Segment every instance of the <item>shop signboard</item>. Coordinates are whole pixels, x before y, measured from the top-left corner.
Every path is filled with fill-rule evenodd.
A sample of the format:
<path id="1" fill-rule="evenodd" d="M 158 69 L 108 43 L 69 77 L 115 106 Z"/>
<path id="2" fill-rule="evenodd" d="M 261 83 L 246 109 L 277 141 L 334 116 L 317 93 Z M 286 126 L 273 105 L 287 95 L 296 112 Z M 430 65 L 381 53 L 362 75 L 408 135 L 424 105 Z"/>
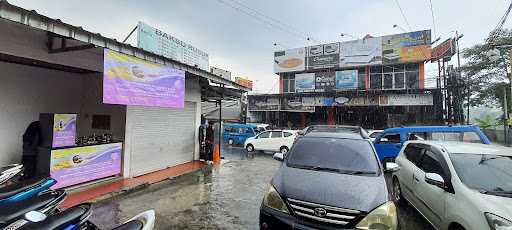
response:
<path id="1" fill-rule="evenodd" d="M 452 57 L 455 54 L 456 50 L 455 52 L 456 47 L 455 40 L 451 38 L 449 38 L 437 46 L 433 48 L 432 53 L 432 60 L 430 61 L 436 61 L 440 59 L 448 59 Z"/>
<path id="2" fill-rule="evenodd" d="M 251 111 L 278 111 L 280 107 L 280 101 L 279 97 L 258 96 L 251 96 L 249 97 L 248 98 L 248 110 Z"/>
<path id="3" fill-rule="evenodd" d="M 296 92 L 313 92 L 315 89 L 315 73 L 303 73 L 301 74 L 295 74 L 295 88 Z"/>
<path id="4" fill-rule="evenodd" d="M 138 30 L 138 35 L 137 46 L 147 51 L 149 51 L 191 66 L 195 66 L 206 71 L 209 71 L 209 57 L 207 53 L 168 34 L 156 28 L 150 26 L 140 21 L 137 26 Z"/>
<path id="5" fill-rule="evenodd" d="M 239 77 L 235 77 L 235 83 L 236 83 L 245 87 L 252 90 L 253 86 L 253 81 L 245 78 L 246 77 L 237 76 Z"/>
<path id="6" fill-rule="evenodd" d="M 358 71 L 356 70 L 343 70 L 341 71 L 336 71 L 335 76 L 336 74 L 336 89 L 356 89 L 358 86 Z"/>
<path id="7" fill-rule="evenodd" d="M 282 103 L 281 110 L 285 111 L 300 112 L 313 112 L 315 111 L 315 107 L 313 106 L 308 106 L 304 105 L 301 97 L 300 96 L 296 96 L 294 97 L 287 97 L 283 98 Z"/>
<path id="8" fill-rule="evenodd" d="M 77 114 L 54 114 L 53 131 L 53 136 L 52 147 L 54 148 L 72 146 L 76 145 L 76 122 Z"/>
<path id="9" fill-rule="evenodd" d="M 231 72 L 226 70 L 214 67 L 211 67 L 210 70 L 211 73 L 215 75 L 219 76 L 227 80 L 231 81 Z"/>
<path id="10" fill-rule="evenodd" d="M 116 104 L 182 108 L 184 107 L 185 87 L 185 72 L 171 67 L 147 61 L 131 56 L 106 49 L 104 51 L 104 67 L 103 90 L 103 102 L 107 104 Z"/>
<path id="11" fill-rule="evenodd" d="M 340 43 L 329 43 L 331 44 L 326 44 L 314 46 L 307 47 L 307 70 L 321 69 L 326 68 L 334 68 L 339 66 L 340 54 Z"/>
<path id="12" fill-rule="evenodd" d="M 388 64 L 406 62 L 412 62 L 428 60 L 431 58 L 431 30 L 425 30 L 423 31 L 418 31 L 406 33 L 391 35 L 386 36 L 382 37 L 382 49 L 383 63 Z"/>
<path id="13" fill-rule="evenodd" d="M 287 72 L 304 71 L 305 67 L 306 52 L 304 47 L 300 48 L 297 48 L 283 51 L 279 51 L 274 53 L 274 72 L 277 73 Z"/>
<path id="14" fill-rule="evenodd" d="M 433 95 L 429 94 L 397 94 L 395 95 L 380 95 L 379 98 L 379 105 L 382 106 L 418 106 L 433 105 Z"/>
<path id="15" fill-rule="evenodd" d="M 382 64 L 382 37 L 367 37 L 369 38 L 360 39 L 352 41 L 344 42 L 340 43 L 340 67 L 347 67 L 373 65 L 377 65 Z"/>
<path id="16" fill-rule="evenodd" d="M 50 176 L 58 181 L 51 189 L 55 189 L 74 185 L 120 174 L 121 172 L 121 163 L 122 143 L 114 143 L 110 144 L 98 145 L 52 150 L 51 152 L 50 167 Z"/>
<path id="17" fill-rule="evenodd" d="M 379 104 L 379 97 L 377 96 L 363 96 L 361 97 L 354 97 L 347 103 L 344 105 L 351 106 L 375 106 Z"/>
<path id="18" fill-rule="evenodd" d="M 318 72 L 316 73 L 315 74 L 315 92 L 323 92 L 333 90 L 335 87 L 335 82 L 336 84 L 335 77 L 335 73 L 333 72 Z"/>

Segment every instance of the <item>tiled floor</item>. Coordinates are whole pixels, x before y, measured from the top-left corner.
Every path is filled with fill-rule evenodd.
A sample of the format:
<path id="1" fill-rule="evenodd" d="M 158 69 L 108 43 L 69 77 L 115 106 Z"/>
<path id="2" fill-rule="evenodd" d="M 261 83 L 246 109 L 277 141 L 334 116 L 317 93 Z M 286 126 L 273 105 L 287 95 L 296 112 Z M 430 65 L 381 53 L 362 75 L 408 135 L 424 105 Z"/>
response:
<path id="1" fill-rule="evenodd" d="M 64 202 L 60 207 L 64 209 L 85 202 L 98 198 L 107 194 L 118 192 L 139 186 L 145 184 L 152 184 L 171 178 L 192 172 L 201 169 L 207 165 L 201 161 L 195 161 L 183 164 L 133 178 L 121 179 L 105 184 L 98 185 L 75 193 L 72 192 L 72 190 Z"/>

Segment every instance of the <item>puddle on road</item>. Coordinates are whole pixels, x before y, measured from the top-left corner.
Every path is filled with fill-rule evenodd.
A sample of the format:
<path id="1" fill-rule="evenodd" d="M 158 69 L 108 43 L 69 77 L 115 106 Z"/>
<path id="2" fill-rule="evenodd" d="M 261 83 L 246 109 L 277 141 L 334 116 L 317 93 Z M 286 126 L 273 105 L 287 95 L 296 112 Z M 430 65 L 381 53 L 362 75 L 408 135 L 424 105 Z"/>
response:
<path id="1" fill-rule="evenodd" d="M 248 154 L 243 150 L 232 148 L 223 148 L 225 158 L 221 166 L 212 168 L 211 171 L 205 170 L 153 185 L 148 188 L 122 196 L 103 201 L 94 205 L 94 210 L 91 220 L 100 227 L 109 229 L 118 224 L 145 210 L 154 209 L 157 215 L 156 229 L 258 229 L 259 209 L 263 195 L 271 178 L 281 163 L 273 160 L 270 154 Z"/>

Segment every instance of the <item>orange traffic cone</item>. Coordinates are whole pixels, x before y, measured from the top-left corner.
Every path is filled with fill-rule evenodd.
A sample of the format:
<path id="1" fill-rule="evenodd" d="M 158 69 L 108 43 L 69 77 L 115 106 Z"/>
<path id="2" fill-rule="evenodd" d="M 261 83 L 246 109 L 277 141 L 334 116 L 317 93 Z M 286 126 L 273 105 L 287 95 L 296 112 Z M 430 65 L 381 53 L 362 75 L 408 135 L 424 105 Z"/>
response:
<path id="1" fill-rule="evenodd" d="M 217 144 L 214 145 L 213 161 L 214 163 L 218 163 L 220 162 L 220 158 L 219 145 Z"/>

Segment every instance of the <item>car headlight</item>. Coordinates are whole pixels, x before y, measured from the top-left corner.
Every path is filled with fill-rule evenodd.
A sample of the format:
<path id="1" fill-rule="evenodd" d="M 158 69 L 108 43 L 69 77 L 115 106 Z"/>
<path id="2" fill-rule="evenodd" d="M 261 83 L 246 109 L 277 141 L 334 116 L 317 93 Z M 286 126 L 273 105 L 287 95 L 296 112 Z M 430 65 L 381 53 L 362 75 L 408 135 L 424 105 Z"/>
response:
<path id="1" fill-rule="evenodd" d="M 263 199 L 263 204 L 268 207 L 285 213 L 289 213 L 288 209 L 279 194 L 276 190 L 272 185 L 270 185 L 268 190 L 265 195 Z"/>
<path id="2" fill-rule="evenodd" d="M 372 230 L 396 230 L 398 226 L 398 219 L 397 212 L 395 204 L 391 201 L 389 201 L 370 212 L 367 216 L 358 223 L 356 227 L 357 229 Z"/>
<path id="3" fill-rule="evenodd" d="M 485 213 L 486 218 L 492 230 L 512 230 L 512 223 L 511 221 L 504 218 L 491 213 Z"/>

